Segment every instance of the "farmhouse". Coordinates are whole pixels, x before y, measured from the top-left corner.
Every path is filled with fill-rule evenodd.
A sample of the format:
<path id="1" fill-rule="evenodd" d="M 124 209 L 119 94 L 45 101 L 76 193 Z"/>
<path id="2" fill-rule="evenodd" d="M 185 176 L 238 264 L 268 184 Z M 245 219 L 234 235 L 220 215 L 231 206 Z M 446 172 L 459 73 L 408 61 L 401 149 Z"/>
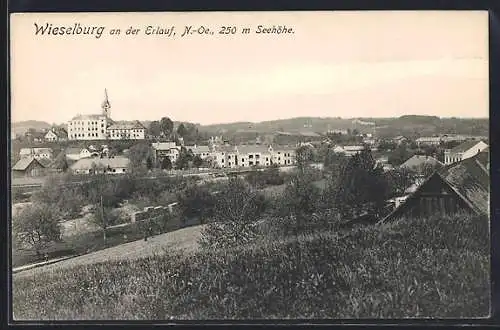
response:
<path id="1" fill-rule="evenodd" d="M 129 167 L 130 161 L 127 157 L 113 157 L 111 158 L 89 158 L 81 159 L 73 164 L 70 168 L 74 174 L 122 174 L 127 172 Z"/>
<path id="2" fill-rule="evenodd" d="M 20 155 L 20 158 L 29 157 L 33 157 L 36 159 L 41 159 L 43 158 L 48 159 L 52 159 L 53 155 L 53 152 L 51 148 L 21 148 L 19 155 Z"/>
<path id="3" fill-rule="evenodd" d="M 91 152 L 86 148 L 74 148 L 70 147 L 65 150 L 66 158 L 69 160 L 78 160 L 91 157 Z"/>
<path id="4" fill-rule="evenodd" d="M 159 162 L 161 161 L 166 157 L 168 157 L 173 164 L 176 161 L 179 156 L 181 147 L 176 146 L 175 142 L 158 142 L 156 143 L 152 143 L 153 158 L 155 162 Z"/>
<path id="5" fill-rule="evenodd" d="M 490 191 L 489 187 L 490 183 L 489 172 L 489 153 L 480 153 L 474 157 L 449 165 L 438 171 L 437 171 L 426 180 L 398 207 L 395 210 L 382 220 L 382 222 L 394 220 L 407 217 L 425 217 L 437 214 L 452 214 L 461 211 L 479 215 L 489 215 L 489 195 Z"/>
<path id="6" fill-rule="evenodd" d="M 22 158 L 12 167 L 12 171 L 13 177 L 23 177 L 30 176 L 28 177 L 40 176 L 44 175 L 45 167 L 46 167 L 42 162 L 31 156 L 32 157 L 28 157 Z"/>
<path id="7" fill-rule="evenodd" d="M 48 141 L 52 142 L 57 141 L 66 141 L 68 137 L 68 135 L 65 129 L 61 128 L 53 128 L 47 132 L 44 137 L 45 140 Z"/>
<path id="8" fill-rule="evenodd" d="M 476 141 L 470 140 L 472 141 L 466 141 L 461 144 L 450 150 L 445 150 L 445 164 L 447 165 L 472 157 L 478 153 L 488 148 L 488 144 L 482 141 Z"/>

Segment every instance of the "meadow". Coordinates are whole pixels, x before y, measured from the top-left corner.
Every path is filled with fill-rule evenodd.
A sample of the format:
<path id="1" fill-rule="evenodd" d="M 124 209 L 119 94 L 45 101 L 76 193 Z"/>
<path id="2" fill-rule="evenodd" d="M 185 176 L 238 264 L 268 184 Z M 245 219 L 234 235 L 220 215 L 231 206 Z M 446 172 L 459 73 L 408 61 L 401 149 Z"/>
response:
<path id="1" fill-rule="evenodd" d="M 490 312 L 490 264 L 489 219 L 460 215 L 443 217 L 438 216 L 427 219 L 405 219 L 389 224 L 360 226 L 345 230 L 333 227 L 328 231 L 314 231 L 293 236 L 277 236 L 263 233 L 257 240 L 231 248 L 211 249 L 197 248 L 190 251 L 167 249 L 139 258 L 95 259 L 93 263 L 74 263 L 69 267 L 49 271 L 41 268 L 35 273 L 15 274 L 13 278 L 13 312 L 15 320 L 54 320 L 119 319 L 138 320 L 227 319 L 392 318 L 441 318 L 486 317 Z"/>

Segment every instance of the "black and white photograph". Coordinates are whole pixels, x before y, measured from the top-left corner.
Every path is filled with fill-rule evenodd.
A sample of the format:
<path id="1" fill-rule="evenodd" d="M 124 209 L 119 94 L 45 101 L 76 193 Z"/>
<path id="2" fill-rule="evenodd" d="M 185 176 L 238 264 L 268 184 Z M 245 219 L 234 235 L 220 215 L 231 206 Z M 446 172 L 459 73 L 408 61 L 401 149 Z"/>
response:
<path id="1" fill-rule="evenodd" d="M 221 320 L 286 320 L 483 319 L 491 316 L 489 59 L 487 11 L 286 11 L 282 12 L 158 12 L 18 13 L 10 15 L 10 93 L 11 310 L 13 321 L 150 321 L 161 322 Z"/>

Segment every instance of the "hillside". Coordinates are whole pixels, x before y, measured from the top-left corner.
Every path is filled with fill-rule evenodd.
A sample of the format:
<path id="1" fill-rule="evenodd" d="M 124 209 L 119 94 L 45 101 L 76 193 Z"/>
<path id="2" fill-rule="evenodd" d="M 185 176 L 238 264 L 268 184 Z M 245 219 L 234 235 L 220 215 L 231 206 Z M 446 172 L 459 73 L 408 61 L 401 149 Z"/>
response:
<path id="1" fill-rule="evenodd" d="M 221 134 L 246 131 L 248 132 L 273 133 L 277 131 L 292 132 L 306 131 L 321 132 L 325 132 L 331 129 L 356 129 L 363 133 L 371 133 L 376 132 L 380 135 L 385 136 L 408 135 L 408 136 L 421 135 L 430 135 L 443 133 L 469 134 L 472 135 L 489 135 L 489 122 L 488 118 L 469 119 L 465 118 L 441 118 L 434 116 L 407 115 L 396 118 L 348 118 L 331 117 L 327 118 L 313 117 L 302 117 L 253 123 L 249 122 L 242 122 L 222 124 L 205 125 L 200 127 L 201 130 L 214 134 Z M 367 123 L 375 123 L 375 125 L 370 125 Z"/>
<path id="2" fill-rule="evenodd" d="M 13 122 L 11 124 L 11 131 L 15 133 L 16 134 L 23 134 L 28 131 L 28 129 L 32 128 L 38 131 L 45 129 L 51 128 L 51 124 L 48 123 L 43 121 L 27 120 L 29 121 Z"/>

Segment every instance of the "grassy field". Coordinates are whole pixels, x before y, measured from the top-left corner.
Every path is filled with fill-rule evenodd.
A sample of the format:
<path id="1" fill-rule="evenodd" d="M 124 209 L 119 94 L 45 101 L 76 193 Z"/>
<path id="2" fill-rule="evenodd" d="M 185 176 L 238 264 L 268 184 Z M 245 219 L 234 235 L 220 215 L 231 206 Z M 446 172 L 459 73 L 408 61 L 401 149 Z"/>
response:
<path id="1" fill-rule="evenodd" d="M 58 272 L 62 269 L 66 269 L 78 266 L 107 262 L 130 260 L 152 256 L 159 253 L 163 254 L 165 249 L 170 250 L 182 250 L 186 252 L 190 252 L 197 249 L 197 241 L 203 226 L 195 226 L 177 230 L 173 232 L 163 234 L 151 237 L 146 241 L 142 240 L 135 241 L 104 249 L 49 265 L 24 271 L 14 275 L 14 278 L 34 276 L 40 274 Z"/>
<path id="2" fill-rule="evenodd" d="M 489 315 L 490 279 L 489 237 L 488 220 L 462 216 L 451 217 L 436 217 L 424 220 L 410 219 L 391 224 L 354 228 L 344 233 L 336 232 L 313 233 L 296 238 L 266 239 L 231 250 L 196 250 L 194 227 L 157 237 L 159 249 L 154 248 L 154 241 L 131 243 L 33 271 L 16 274 L 13 279 L 13 311 L 16 320 L 137 319 L 229 319 L 268 318 L 437 318 L 485 317 Z M 187 247 L 193 253 L 177 252 L 181 247 Z M 164 245 L 169 251 L 154 256 L 155 251 L 163 250 Z"/>

